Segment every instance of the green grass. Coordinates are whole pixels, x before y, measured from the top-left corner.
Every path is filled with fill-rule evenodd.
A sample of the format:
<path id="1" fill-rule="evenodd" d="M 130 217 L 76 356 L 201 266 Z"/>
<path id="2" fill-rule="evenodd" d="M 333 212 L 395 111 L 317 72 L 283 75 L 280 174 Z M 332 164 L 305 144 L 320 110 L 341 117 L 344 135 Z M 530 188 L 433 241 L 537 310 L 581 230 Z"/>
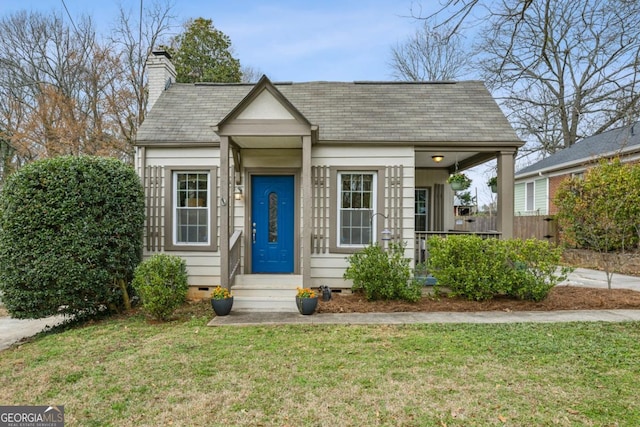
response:
<path id="1" fill-rule="evenodd" d="M 513 426 L 546 425 L 575 426 L 634 426 L 640 424 L 640 401 L 637 394 L 640 375 L 640 323 L 626 323 L 370 326 L 319 326 L 205 327 L 210 316 L 199 314 L 168 323 L 150 323 L 140 315 L 104 321 L 55 334 L 45 334 L 19 347 L 0 352 L 1 404 L 65 405 L 66 426 L 192 425 L 197 426 Z"/>

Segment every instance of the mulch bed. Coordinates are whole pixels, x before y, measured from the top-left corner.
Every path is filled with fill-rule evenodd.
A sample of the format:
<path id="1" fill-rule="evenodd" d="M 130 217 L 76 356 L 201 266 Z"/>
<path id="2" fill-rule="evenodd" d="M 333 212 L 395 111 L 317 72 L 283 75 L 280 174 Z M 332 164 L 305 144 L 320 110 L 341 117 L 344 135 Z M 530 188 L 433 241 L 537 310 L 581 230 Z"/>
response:
<path id="1" fill-rule="evenodd" d="M 540 302 L 523 301 L 506 298 L 498 298 L 488 301 L 479 302 L 457 298 L 425 296 L 415 303 L 399 301 L 367 301 L 362 294 L 340 294 L 334 293 L 330 301 L 319 301 L 317 313 L 353 313 L 376 312 L 443 312 L 502 311 L 540 311 L 573 310 L 626 309 L 640 309 L 640 292 L 626 289 L 611 289 L 589 288 L 570 286 L 556 286 L 551 291 L 546 299 Z"/>

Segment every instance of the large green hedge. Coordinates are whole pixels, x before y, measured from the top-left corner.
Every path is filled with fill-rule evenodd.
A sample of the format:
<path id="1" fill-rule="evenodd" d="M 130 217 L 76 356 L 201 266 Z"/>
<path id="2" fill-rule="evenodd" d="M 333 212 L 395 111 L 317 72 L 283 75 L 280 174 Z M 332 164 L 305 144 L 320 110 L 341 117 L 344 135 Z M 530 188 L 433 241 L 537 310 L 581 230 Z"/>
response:
<path id="1" fill-rule="evenodd" d="M 34 162 L 24 167 L 8 178 L 0 196 L 0 289 L 3 293 L 2 299 L 12 316 L 19 318 L 39 318 L 59 313 L 73 315 L 93 315 L 104 308 L 117 309 L 125 304 L 127 286 L 141 258 L 144 211 L 144 194 L 139 179 L 132 168 L 115 159 L 83 156 L 79 157 L 65 156 Z"/>
<path id="2" fill-rule="evenodd" d="M 508 296 L 526 300 L 540 301 L 545 298 L 553 286 L 566 279 L 569 269 L 560 267 L 561 249 L 552 246 L 547 242 L 534 239 L 525 240 L 515 239 L 507 240 L 485 239 L 472 235 L 459 235 L 461 236 L 433 237 L 428 240 L 429 257 L 428 268 L 438 282 L 436 290 L 445 287 L 449 289 L 449 295 L 462 297 L 472 300 L 486 300 L 499 296 Z"/>

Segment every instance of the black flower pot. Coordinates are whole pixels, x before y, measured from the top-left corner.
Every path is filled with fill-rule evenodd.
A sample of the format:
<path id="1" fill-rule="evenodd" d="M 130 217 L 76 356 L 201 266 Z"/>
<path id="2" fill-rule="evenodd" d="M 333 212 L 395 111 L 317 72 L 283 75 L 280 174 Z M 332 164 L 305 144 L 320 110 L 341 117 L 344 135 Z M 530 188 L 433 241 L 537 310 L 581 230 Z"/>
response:
<path id="1" fill-rule="evenodd" d="M 296 304 L 300 314 L 305 315 L 310 315 L 314 313 L 316 309 L 318 302 L 318 297 L 310 298 L 305 298 L 296 296 Z"/>
<path id="2" fill-rule="evenodd" d="M 231 310 L 233 303 L 233 297 L 223 299 L 211 299 L 211 304 L 214 311 L 217 316 L 225 316 L 229 314 Z"/>

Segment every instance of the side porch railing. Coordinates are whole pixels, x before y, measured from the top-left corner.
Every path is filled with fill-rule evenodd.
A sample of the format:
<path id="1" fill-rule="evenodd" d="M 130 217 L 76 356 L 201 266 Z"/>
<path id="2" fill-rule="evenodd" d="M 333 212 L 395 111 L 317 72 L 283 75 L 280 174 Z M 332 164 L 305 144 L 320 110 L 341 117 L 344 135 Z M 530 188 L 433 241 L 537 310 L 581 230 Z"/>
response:
<path id="1" fill-rule="evenodd" d="M 229 265 L 229 289 L 234 285 L 235 278 L 238 273 L 240 267 L 241 251 L 241 239 L 242 231 L 236 230 L 231 236 L 229 242 L 229 255 L 228 259 Z"/>
<path id="2" fill-rule="evenodd" d="M 472 232 L 451 230 L 449 231 L 437 231 L 415 232 L 415 240 L 414 245 L 415 251 L 415 255 L 414 259 L 416 264 L 425 262 L 428 257 L 428 253 L 427 242 L 430 237 L 437 236 L 446 237 L 452 235 L 476 235 L 482 238 L 500 238 L 501 234 L 500 232 L 491 231 L 483 232 Z"/>

